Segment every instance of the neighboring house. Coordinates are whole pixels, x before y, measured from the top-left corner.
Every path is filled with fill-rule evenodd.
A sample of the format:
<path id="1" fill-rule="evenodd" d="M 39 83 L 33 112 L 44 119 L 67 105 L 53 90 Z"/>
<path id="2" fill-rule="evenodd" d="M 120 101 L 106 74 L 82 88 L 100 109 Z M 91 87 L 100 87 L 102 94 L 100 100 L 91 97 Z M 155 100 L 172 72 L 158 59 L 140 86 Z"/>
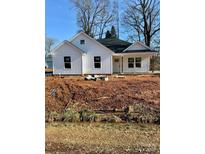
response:
<path id="1" fill-rule="evenodd" d="M 77 34 L 69 41 L 66 40 L 61 43 L 52 51 L 53 65 L 53 74 L 71 75 L 94 74 L 103 74 L 124 73 L 126 74 L 131 73 L 137 73 L 148 72 L 150 69 L 150 59 L 156 52 L 142 43 L 138 42 L 132 44 L 128 42 L 117 39 L 106 39 L 96 40 L 92 38 L 83 32 Z"/>
<path id="2" fill-rule="evenodd" d="M 45 67 L 48 68 L 53 68 L 52 57 L 52 55 L 51 54 L 47 54 L 45 57 Z"/>

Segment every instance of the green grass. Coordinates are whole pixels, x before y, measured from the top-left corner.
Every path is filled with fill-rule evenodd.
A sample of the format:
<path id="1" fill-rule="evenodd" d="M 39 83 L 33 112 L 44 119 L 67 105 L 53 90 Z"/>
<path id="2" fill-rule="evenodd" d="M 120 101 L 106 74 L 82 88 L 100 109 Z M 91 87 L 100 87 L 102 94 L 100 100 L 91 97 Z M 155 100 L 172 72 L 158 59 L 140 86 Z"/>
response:
<path id="1" fill-rule="evenodd" d="M 46 152 L 53 153 L 61 152 L 68 153 L 86 153 L 84 152 L 91 153 L 159 153 L 160 145 L 160 125 L 146 124 L 120 123 L 51 123 L 46 125 Z"/>

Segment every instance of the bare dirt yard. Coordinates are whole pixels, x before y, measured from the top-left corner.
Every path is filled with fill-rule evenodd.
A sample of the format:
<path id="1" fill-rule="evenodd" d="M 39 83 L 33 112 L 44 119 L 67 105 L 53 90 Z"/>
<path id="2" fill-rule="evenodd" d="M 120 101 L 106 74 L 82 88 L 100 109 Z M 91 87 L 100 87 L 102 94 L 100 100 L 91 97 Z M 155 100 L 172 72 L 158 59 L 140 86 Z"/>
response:
<path id="1" fill-rule="evenodd" d="M 54 76 L 46 77 L 45 81 L 46 85 L 45 93 L 46 97 L 46 111 L 49 112 L 53 111 L 60 112 L 70 105 L 74 105 L 80 109 L 84 108 L 91 109 L 98 109 L 104 110 L 121 109 L 129 105 L 132 105 L 138 103 L 142 103 L 147 104 L 154 107 L 159 108 L 160 104 L 160 77 L 156 75 L 151 76 L 145 75 L 147 76 L 137 75 L 130 75 L 120 79 L 113 76 L 109 76 L 109 81 L 84 81 L 82 77 L 70 77 L 66 76 L 64 77 L 60 77 Z"/>
<path id="2" fill-rule="evenodd" d="M 116 124 L 112 123 L 52 123 L 46 125 L 46 154 L 80 154 L 89 153 L 96 154 L 94 153 L 105 154 L 125 154 L 129 153 L 136 154 L 158 154 L 160 150 L 160 141 L 159 137 L 160 133 L 160 126 L 158 125 L 141 124 L 125 123 Z"/>
<path id="3" fill-rule="evenodd" d="M 66 77 L 52 76 L 46 77 L 46 90 L 45 88 L 46 100 L 45 104 L 46 106 L 46 154 L 71 154 L 96 153 L 109 154 L 107 153 L 120 154 L 132 153 L 139 154 L 157 154 L 160 150 L 160 97 L 160 77 L 156 75 L 151 76 L 145 75 L 131 75 L 124 78 L 116 78 L 113 76 L 109 76 L 109 81 L 85 81 L 83 77 L 75 76 L 77 77 L 65 76 Z M 131 105 L 135 110 L 131 113 L 126 113 L 126 107 Z"/>

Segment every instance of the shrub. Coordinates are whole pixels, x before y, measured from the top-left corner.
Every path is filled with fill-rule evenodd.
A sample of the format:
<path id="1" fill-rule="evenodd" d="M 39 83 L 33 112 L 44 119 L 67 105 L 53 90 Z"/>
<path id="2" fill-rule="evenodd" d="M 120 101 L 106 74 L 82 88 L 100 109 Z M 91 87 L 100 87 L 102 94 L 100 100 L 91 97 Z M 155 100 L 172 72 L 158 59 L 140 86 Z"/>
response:
<path id="1" fill-rule="evenodd" d="M 132 113 L 130 114 L 124 114 L 122 118 L 123 118 L 123 120 L 130 122 L 132 121 L 138 123 L 154 123 L 159 124 L 159 116 L 151 113 L 146 113 L 142 114 L 136 113 Z"/>
<path id="2" fill-rule="evenodd" d="M 67 122 L 76 122 L 80 121 L 80 116 L 78 112 L 72 108 L 68 108 L 63 112 L 62 116 L 61 120 L 62 118 L 62 121 Z"/>
<path id="3" fill-rule="evenodd" d="M 154 56 L 150 59 L 150 69 L 151 71 L 160 70 L 160 56 L 158 55 Z"/>
<path id="4" fill-rule="evenodd" d="M 113 116 L 108 117 L 108 122 L 122 122 L 121 118 L 117 117 L 119 116 L 111 115 Z"/>
<path id="5" fill-rule="evenodd" d="M 60 114 L 54 111 L 55 112 L 52 112 L 46 113 L 46 117 L 45 118 L 46 122 L 50 122 L 59 121 L 60 119 Z"/>
<path id="6" fill-rule="evenodd" d="M 84 109 L 85 110 L 81 110 L 80 113 L 80 120 L 83 121 L 87 121 L 91 122 L 95 121 L 97 116 L 96 116 L 95 112 Z"/>
<path id="7" fill-rule="evenodd" d="M 96 121 L 99 122 L 122 122 L 122 119 L 119 117 L 114 115 L 110 115 L 109 114 L 105 115 L 101 115 L 97 116 Z"/>

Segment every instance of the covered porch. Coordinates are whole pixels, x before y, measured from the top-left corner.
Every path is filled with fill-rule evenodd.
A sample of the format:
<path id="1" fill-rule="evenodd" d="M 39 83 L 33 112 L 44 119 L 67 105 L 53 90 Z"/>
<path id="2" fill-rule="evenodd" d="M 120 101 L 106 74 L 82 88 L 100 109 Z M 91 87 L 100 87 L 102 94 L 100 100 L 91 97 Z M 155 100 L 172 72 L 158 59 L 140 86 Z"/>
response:
<path id="1" fill-rule="evenodd" d="M 150 71 L 150 60 L 153 55 L 152 53 L 127 53 L 125 54 L 117 54 L 113 55 L 113 74 L 131 74 L 142 73 L 146 73 Z"/>

